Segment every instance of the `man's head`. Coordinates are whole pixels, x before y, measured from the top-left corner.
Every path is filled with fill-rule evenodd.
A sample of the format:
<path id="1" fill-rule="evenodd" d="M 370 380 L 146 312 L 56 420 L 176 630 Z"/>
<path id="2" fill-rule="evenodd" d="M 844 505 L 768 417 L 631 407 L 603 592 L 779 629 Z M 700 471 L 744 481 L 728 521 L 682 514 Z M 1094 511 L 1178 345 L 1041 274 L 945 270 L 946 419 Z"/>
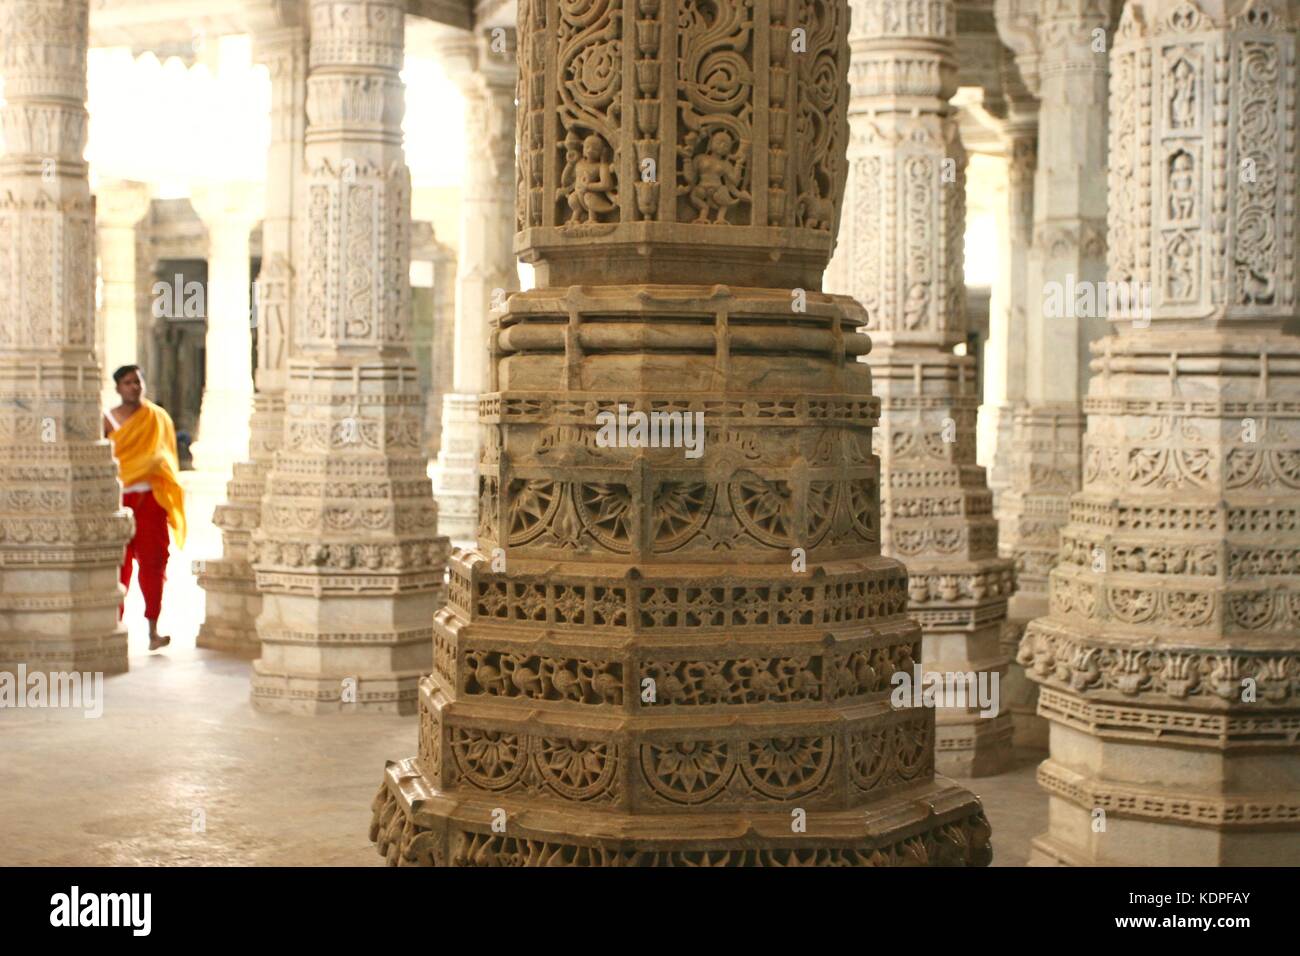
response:
<path id="1" fill-rule="evenodd" d="M 116 390 L 125 405 L 129 407 L 139 404 L 144 393 L 144 380 L 140 367 L 136 365 L 126 365 L 117 369 L 113 374 Z"/>

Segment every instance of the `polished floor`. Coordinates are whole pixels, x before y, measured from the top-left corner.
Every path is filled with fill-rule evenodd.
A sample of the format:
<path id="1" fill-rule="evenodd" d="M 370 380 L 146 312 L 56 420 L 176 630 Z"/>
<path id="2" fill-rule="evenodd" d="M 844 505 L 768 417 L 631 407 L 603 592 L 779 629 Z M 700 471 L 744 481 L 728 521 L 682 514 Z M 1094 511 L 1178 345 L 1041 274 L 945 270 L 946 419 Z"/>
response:
<path id="1" fill-rule="evenodd" d="M 127 616 L 141 626 L 132 627 L 130 672 L 105 680 L 103 717 L 88 720 L 78 711 L 54 709 L 0 710 L 0 865 L 262 865 L 377 866 L 383 862 L 368 841 L 369 809 L 386 761 L 416 752 L 416 718 L 378 716 L 306 718 L 253 713 L 248 700 L 249 663 L 194 648 L 194 640 L 203 612 L 203 595 L 189 572 L 189 561 L 216 553 L 220 545 L 210 524 L 199 524 L 184 557 L 173 556 L 161 625 L 174 636 L 171 647 L 150 654 L 141 620 L 142 599 L 134 586 L 128 599 Z M 1023 755 L 1012 772 L 967 783 L 983 799 L 994 830 L 995 865 L 1023 865 L 1028 858 L 1030 838 L 1046 829 L 1047 799 L 1033 780 L 1037 755 Z"/>

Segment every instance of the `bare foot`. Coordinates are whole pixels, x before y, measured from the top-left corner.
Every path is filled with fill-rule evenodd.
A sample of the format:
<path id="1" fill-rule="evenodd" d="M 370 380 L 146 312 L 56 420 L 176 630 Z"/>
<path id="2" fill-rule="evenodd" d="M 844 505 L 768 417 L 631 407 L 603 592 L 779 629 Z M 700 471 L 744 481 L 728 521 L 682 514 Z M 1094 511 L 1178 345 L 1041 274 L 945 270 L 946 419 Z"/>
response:
<path id="1" fill-rule="evenodd" d="M 170 636 L 154 635 L 150 639 L 149 649 L 152 651 L 166 646 L 170 644 Z"/>

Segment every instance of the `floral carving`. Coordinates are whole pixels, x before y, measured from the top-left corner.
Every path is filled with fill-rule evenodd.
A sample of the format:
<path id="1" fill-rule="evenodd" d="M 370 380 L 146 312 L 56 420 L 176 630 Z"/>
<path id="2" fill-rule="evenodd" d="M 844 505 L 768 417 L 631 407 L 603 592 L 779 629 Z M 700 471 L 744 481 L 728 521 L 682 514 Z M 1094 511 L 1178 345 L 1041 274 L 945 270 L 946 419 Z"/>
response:
<path id="1" fill-rule="evenodd" d="M 735 770 L 735 761 L 727 743 L 703 740 L 690 740 L 664 744 L 646 744 L 641 746 L 641 762 L 644 778 L 654 791 L 670 801 L 682 804 L 696 804 L 708 801 L 723 791 Z"/>

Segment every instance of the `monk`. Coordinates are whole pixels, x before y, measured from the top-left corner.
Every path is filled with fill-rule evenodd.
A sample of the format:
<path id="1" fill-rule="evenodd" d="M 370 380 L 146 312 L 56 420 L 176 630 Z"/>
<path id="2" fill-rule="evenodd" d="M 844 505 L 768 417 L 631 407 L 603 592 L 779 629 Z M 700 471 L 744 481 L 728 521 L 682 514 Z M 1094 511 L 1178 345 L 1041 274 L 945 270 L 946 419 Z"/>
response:
<path id="1" fill-rule="evenodd" d="M 157 632 L 169 553 L 169 528 L 178 548 L 183 547 L 186 534 L 183 492 L 178 479 L 178 451 L 173 421 L 165 410 L 144 397 L 145 385 L 140 367 L 126 364 L 112 373 L 121 404 L 105 414 L 104 433 L 112 442 L 123 488 L 123 503 L 135 516 L 135 534 L 127 547 L 119 578 L 126 589 L 130 585 L 133 562 L 139 565 L 139 581 L 145 602 L 145 616 L 149 624 L 150 651 L 169 645 L 170 638 Z M 124 605 L 119 607 L 119 620 L 124 612 Z"/>

